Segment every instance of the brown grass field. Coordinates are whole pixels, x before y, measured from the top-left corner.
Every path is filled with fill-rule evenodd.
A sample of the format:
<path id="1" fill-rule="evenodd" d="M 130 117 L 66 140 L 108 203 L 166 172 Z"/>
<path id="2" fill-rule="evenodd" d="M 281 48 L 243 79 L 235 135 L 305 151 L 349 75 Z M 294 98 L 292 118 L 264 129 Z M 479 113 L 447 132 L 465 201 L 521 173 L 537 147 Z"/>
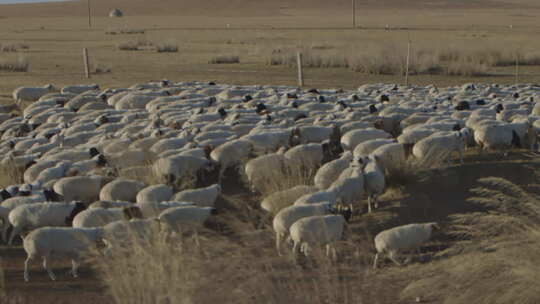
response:
<path id="1" fill-rule="evenodd" d="M 57 271 L 58 281 L 52 283 L 36 262 L 30 283 L 23 283 L 24 252 L 19 244 L 14 248 L 0 247 L 0 303 L 324 303 L 453 303 L 540 303 L 538 240 L 540 229 L 538 174 L 540 170 L 539 157 L 519 150 L 503 161 L 497 156 L 469 151 L 465 165 L 413 173 L 405 184 L 395 185 L 381 200 L 381 209 L 369 216 L 363 211 L 352 222 L 348 239 L 340 245 L 340 260 L 334 265 L 323 259 L 298 263 L 290 257 L 276 257 L 270 220 L 257 207 L 261 198 L 248 192 L 234 175 L 226 180 L 225 192 L 217 207 L 226 211 L 201 237 L 204 250 L 193 250 L 190 239 L 154 244 L 156 258 L 148 255 L 143 243 L 134 253 L 82 269 L 80 278 L 75 280 L 66 275 L 68 264 Z M 16 45 L 15 51 L 0 51 L 0 62 L 28 63 L 28 72 L 16 72 L 0 68 L 0 103 L 11 103 L 11 91 L 22 85 L 97 83 L 104 87 L 125 87 L 140 82 L 161 79 L 178 81 L 205 80 L 238 84 L 296 84 L 296 68 L 290 64 L 270 65 L 270 60 L 302 50 L 313 66 L 305 69 L 306 87 L 353 88 L 368 82 L 404 83 L 400 68 L 409 38 L 412 42 L 413 64 L 450 70 L 445 54 L 456 54 L 455 75 L 418 73 L 409 77 L 412 84 L 456 85 L 468 82 L 514 83 L 514 54 L 526 59 L 519 68 L 519 82 L 540 83 L 540 61 L 535 63 L 536 53 L 540 59 L 540 2 L 533 0 L 383 0 L 357 0 L 357 29 L 351 29 L 349 1 L 300 0 L 258 1 L 93 0 L 93 26 L 89 30 L 85 1 L 42 4 L 0 5 L 0 45 Z M 386 263 L 376 272 L 370 268 L 374 251 L 371 241 L 377 232 L 396 225 L 425 221 L 441 221 L 445 230 L 423 249 L 418 261 L 402 268 Z M 352 62 L 361 67 L 367 58 L 376 58 L 372 72 L 384 70 L 382 65 L 391 65 L 392 74 L 355 71 Z M 84 79 L 82 50 L 87 47 L 94 72 L 90 80 Z M 221 64 L 210 63 L 219 57 L 239 57 L 239 63 Z M 107 13 L 115 7 L 124 10 L 125 18 L 108 18 Z M 151 45 L 177 46 L 177 52 L 158 52 Z M 120 50 L 118 45 L 137 44 L 138 50 Z M 500 52 L 497 58 L 487 59 L 492 52 Z M 493 176 L 503 179 L 478 180 Z"/>

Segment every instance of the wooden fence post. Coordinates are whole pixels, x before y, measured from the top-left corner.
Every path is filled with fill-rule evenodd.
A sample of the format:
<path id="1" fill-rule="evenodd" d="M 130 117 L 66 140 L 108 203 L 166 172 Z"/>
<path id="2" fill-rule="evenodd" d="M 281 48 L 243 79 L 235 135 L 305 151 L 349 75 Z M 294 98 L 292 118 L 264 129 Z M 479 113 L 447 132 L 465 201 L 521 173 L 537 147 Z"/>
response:
<path id="1" fill-rule="evenodd" d="M 297 58 L 298 76 L 298 83 L 299 87 L 303 87 L 304 83 L 303 74 L 302 60 L 302 56 L 301 52 L 297 52 Z"/>
<path id="2" fill-rule="evenodd" d="M 90 0 L 87 0 L 88 17 L 88 23 L 90 29 L 92 27 L 91 18 L 91 9 Z"/>
<path id="3" fill-rule="evenodd" d="M 355 29 L 356 27 L 356 19 L 355 16 L 356 18 L 355 10 L 356 12 L 355 5 L 356 0 L 351 0 L 352 2 L 352 28 Z"/>
<path id="4" fill-rule="evenodd" d="M 90 78 L 89 60 L 88 56 L 88 52 L 87 48 L 83 48 L 83 56 L 85 71 L 85 75 L 87 79 Z"/>
<path id="5" fill-rule="evenodd" d="M 518 84 L 519 76 L 519 51 L 516 51 L 515 60 L 515 82 L 516 86 Z"/>
<path id="6" fill-rule="evenodd" d="M 405 80 L 405 84 L 408 88 L 409 84 L 409 74 L 410 56 L 410 49 L 411 43 L 409 39 L 407 46 L 407 54 L 406 63 Z"/>

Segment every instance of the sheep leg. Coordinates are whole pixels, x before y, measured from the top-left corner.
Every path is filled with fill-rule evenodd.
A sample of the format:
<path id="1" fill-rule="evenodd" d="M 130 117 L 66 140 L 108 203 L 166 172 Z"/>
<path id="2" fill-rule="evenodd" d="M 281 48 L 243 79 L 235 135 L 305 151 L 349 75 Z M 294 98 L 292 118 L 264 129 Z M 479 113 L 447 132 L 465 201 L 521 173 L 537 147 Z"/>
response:
<path id="1" fill-rule="evenodd" d="M 324 247 L 326 247 L 326 256 L 328 257 L 330 256 L 331 246 L 332 245 L 328 244 Z"/>
<path id="2" fill-rule="evenodd" d="M 300 244 L 298 242 L 294 241 L 294 244 L 292 249 L 293 255 L 297 255 L 300 251 L 301 247 L 300 249 Z"/>
<path id="3" fill-rule="evenodd" d="M 396 252 L 395 251 L 391 251 L 389 254 L 389 258 L 397 265 L 400 266 L 404 265 L 398 261 L 396 256 Z"/>
<path id="4" fill-rule="evenodd" d="M 10 225 L 9 222 L 4 219 L 3 227 L 2 238 L 4 242 L 7 242 L 8 240 L 8 233 Z"/>
<path id="5" fill-rule="evenodd" d="M 378 209 L 378 196 L 377 194 L 373 194 L 373 203 L 374 209 Z"/>
<path id="6" fill-rule="evenodd" d="M 372 211 L 372 195 L 369 195 L 368 198 L 368 213 L 371 213 Z"/>
<path id="7" fill-rule="evenodd" d="M 30 255 L 29 255 L 25 261 L 24 268 L 24 278 L 25 282 L 28 282 L 29 280 L 29 266 L 30 262 L 34 259 L 34 256 Z"/>
<path id="8" fill-rule="evenodd" d="M 194 233 L 194 237 L 197 248 L 200 248 L 200 245 L 198 233 L 196 229 L 195 229 Z"/>
<path id="9" fill-rule="evenodd" d="M 16 227 L 14 226 L 9 239 L 8 244 L 10 247 L 12 244 L 13 240 L 15 236 L 20 235 L 18 234 L 22 231 L 22 227 Z"/>
<path id="10" fill-rule="evenodd" d="M 43 267 L 47 272 L 51 280 L 55 281 L 56 279 L 55 275 L 50 267 L 48 263 L 48 259 L 47 256 L 44 256 L 43 259 Z"/>
<path id="11" fill-rule="evenodd" d="M 75 258 L 73 258 L 72 261 L 72 274 L 74 278 L 76 278 L 78 277 L 78 273 L 79 261 Z"/>
<path id="12" fill-rule="evenodd" d="M 376 253 L 374 259 L 373 265 L 373 269 L 377 269 L 377 266 L 379 258 L 379 253 Z"/>
<path id="13" fill-rule="evenodd" d="M 280 233 L 276 233 L 276 249 L 278 253 L 279 256 L 282 256 L 281 249 L 282 238 L 282 234 Z"/>

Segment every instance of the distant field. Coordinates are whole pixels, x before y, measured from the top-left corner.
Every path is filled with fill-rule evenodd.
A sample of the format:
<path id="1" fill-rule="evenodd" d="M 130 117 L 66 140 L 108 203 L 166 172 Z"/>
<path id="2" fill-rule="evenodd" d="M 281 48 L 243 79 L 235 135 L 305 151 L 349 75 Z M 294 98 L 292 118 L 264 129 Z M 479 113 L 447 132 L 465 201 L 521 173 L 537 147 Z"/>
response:
<path id="1" fill-rule="evenodd" d="M 345 64 L 338 62 L 368 61 L 375 57 L 396 68 L 396 64 L 403 65 L 408 39 L 412 41 L 412 53 L 439 53 L 450 50 L 462 53 L 499 51 L 511 59 L 514 53 L 533 56 L 540 46 L 540 27 L 536 21 L 540 11 L 531 1 L 509 7 L 506 2 L 486 1 L 468 2 L 467 6 L 459 0 L 445 10 L 442 5 L 429 5 L 423 2 L 414 2 L 411 9 L 381 8 L 374 2 L 360 2 L 357 12 L 357 29 L 350 29 L 349 1 L 339 2 L 330 10 L 320 0 L 310 9 L 301 9 L 308 1 L 292 5 L 285 3 L 277 11 L 267 10 L 268 16 L 255 15 L 250 5 L 233 16 L 219 15 L 214 9 L 201 16 L 181 15 L 203 9 L 186 0 L 186 11 L 177 11 L 182 5 L 171 6 L 170 14 L 159 16 L 131 16 L 141 13 L 140 3 L 92 1 L 94 8 L 93 28 L 88 29 L 85 2 L 38 4 L 34 5 L 2 6 L 0 24 L 0 44 L 21 43 L 29 48 L 12 52 L 0 52 L 0 59 L 16 61 L 23 59 L 29 63 L 29 72 L 15 72 L 1 71 L 0 95 L 5 99 L 13 89 L 21 85 L 41 85 L 47 83 L 58 85 L 92 82 L 105 86 L 122 86 L 154 79 L 189 80 L 214 80 L 220 82 L 244 84 L 296 84 L 295 66 L 268 64 L 276 54 L 285 51 L 293 55 L 297 49 L 307 50 L 320 62 L 305 70 L 306 86 L 352 88 L 367 82 L 404 82 L 402 75 L 371 74 L 353 71 L 349 63 Z M 464 73 L 449 77 L 447 64 L 443 63 L 441 72 L 436 75 L 423 74 L 410 76 L 411 84 L 451 85 L 467 82 L 487 82 L 514 83 L 514 66 L 492 66 L 475 77 Z M 170 43 L 178 48 L 176 52 L 157 52 L 151 49 L 132 51 L 119 50 L 118 44 L 133 43 L 142 40 L 156 44 Z M 520 82 L 538 82 L 540 78 L 540 66 L 532 65 L 519 67 Z M 83 79 L 82 47 L 88 47 L 93 68 L 101 72 L 88 80 Z M 238 56 L 239 64 L 209 64 L 215 56 Z M 103 16 L 112 7 L 125 8 L 126 17 L 113 19 Z M 75 17 L 8 17 L 29 15 L 42 16 L 44 12 L 63 15 L 69 7 Z M 434 65 L 440 56 L 418 59 Z M 392 53 L 394 64 L 380 55 L 383 51 Z M 162 8 L 148 8 L 148 14 L 158 14 Z M 231 7 L 239 6 L 242 1 L 232 1 Z M 493 9 L 477 9 L 483 3 Z M 471 67 L 467 60 L 459 69 Z M 121 31 L 138 33 L 126 34 Z"/>

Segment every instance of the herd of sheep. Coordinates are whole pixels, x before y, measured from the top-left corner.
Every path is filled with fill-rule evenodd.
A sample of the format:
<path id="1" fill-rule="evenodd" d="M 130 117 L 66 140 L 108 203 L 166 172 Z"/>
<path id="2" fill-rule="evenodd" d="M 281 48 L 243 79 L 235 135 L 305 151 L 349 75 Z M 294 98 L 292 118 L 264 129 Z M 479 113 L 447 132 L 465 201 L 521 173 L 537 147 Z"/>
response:
<path id="1" fill-rule="evenodd" d="M 8 186 L 0 191 L 0 213 L 3 240 L 11 245 L 16 236 L 22 236 L 26 256 L 24 279 L 29 280 L 28 264 L 39 257 L 52 280 L 56 277 L 46 262 L 54 255 L 68 256 L 72 260 L 74 277 L 82 256 L 99 242 L 106 244 L 106 254 L 128 244 L 120 242 L 131 230 L 142 236 L 157 225 L 177 232 L 188 227 L 195 230 L 219 210 L 214 204 L 222 192 L 223 182 L 233 169 L 240 169 L 251 191 L 260 193 L 272 180 L 293 172 L 313 172 L 311 182 L 266 195 L 259 206 L 272 215 L 278 254 L 282 255 L 284 242 L 293 243 L 293 252 L 308 255 L 313 246 L 326 246 L 327 255 L 336 255 L 335 242 L 340 240 L 355 207 L 367 197 L 368 213 L 378 209 L 378 197 L 385 192 L 388 175 L 406 164 L 415 161 L 437 165 L 451 164 L 453 151 L 458 153 L 462 164 L 464 149 L 478 146 L 480 150 L 497 150 L 504 154 L 513 148 L 537 149 L 537 132 L 540 128 L 540 87 L 531 85 L 504 86 L 467 84 L 460 87 L 407 87 L 384 84 L 363 85 L 355 91 L 303 89 L 284 86 L 235 86 L 201 82 L 181 82 L 160 81 L 135 85 L 129 88 L 101 90 L 96 84 L 64 87 L 60 91 L 51 85 L 19 88 L 13 92 L 14 101 L 22 108 L 22 115 L 0 114 L 0 150 L 2 167 L 23 172 L 23 183 Z M 377 252 L 374 263 L 384 254 L 397 264 L 401 264 L 396 255 L 401 251 L 417 248 L 430 238 L 437 223 L 414 223 L 380 232 L 374 239 Z M 155 176 L 155 182 L 128 179 L 122 176 Z M 193 185 L 186 190 L 186 179 Z"/>

